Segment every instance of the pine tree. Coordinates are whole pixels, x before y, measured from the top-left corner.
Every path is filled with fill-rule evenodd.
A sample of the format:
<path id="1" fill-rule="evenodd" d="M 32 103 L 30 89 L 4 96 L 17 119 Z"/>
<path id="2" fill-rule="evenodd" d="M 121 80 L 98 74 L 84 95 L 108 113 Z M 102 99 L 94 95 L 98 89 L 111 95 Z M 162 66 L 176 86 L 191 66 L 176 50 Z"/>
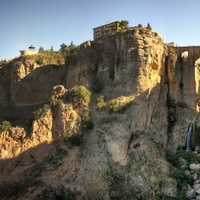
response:
<path id="1" fill-rule="evenodd" d="M 150 23 L 147 24 L 147 29 L 152 30 Z"/>

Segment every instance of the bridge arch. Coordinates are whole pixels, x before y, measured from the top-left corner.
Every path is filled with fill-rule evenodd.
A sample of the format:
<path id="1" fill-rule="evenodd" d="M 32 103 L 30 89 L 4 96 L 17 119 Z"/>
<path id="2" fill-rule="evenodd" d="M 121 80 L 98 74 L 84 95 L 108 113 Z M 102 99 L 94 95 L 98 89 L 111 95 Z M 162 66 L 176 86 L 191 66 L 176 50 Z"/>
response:
<path id="1" fill-rule="evenodd" d="M 182 101 L 189 105 L 190 107 L 199 112 L 200 112 L 200 46 L 186 46 L 180 47 L 176 46 L 178 47 L 174 47 L 174 49 L 177 55 L 182 58 L 180 64 L 182 76 L 182 81 L 183 85 L 182 90 Z"/>

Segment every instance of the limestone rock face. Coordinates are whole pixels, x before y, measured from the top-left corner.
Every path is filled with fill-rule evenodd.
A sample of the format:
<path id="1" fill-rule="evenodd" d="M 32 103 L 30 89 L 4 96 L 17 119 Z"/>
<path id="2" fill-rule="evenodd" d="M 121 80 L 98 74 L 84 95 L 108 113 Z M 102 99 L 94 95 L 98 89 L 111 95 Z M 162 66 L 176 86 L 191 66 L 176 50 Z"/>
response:
<path id="1" fill-rule="evenodd" d="M 176 181 L 168 177 L 171 167 L 165 157 L 165 149 L 175 151 L 178 145 L 184 146 L 185 135 L 189 122 L 195 117 L 195 113 L 187 107 L 176 106 L 176 113 L 178 117 L 173 127 L 169 132 L 168 112 L 167 101 L 169 96 L 174 98 L 177 103 L 181 98 L 180 84 L 181 80 L 180 69 L 176 69 L 177 56 L 173 51 L 169 51 L 158 34 L 152 30 L 144 28 L 131 28 L 95 41 L 87 41 L 80 46 L 76 62 L 71 63 L 66 60 L 66 66 L 51 65 L 38 67 L 30 61 L 26 62 L 11 63 L 8 69 L 0 70 L 0 82 L 10 86 L 0 86 L 0 103 L 7 99 L 19 106 L 28 106 L 46 102 L 52 94 L 62 102 L 54 105 L 43 117 L 33 121 L 31 134 L 27 136 L 23 128 L 13 128 L 8 132 L 4 132 L 0 134 L 1 159 L 12 158 L 32 148 L 39 149 L 41 144 L 56 141 L 75 133 L 81 133 L 81 146 L 77 147 L 67 146 L 69 157 L 60 158 L 62 164 L 52 172 L 43 172 L 41 179 L 45 181 L 50 180 L 51 185 L 57 185 L 57 180 L 73 190 L 77 195 L 77 199 L 128 199 L 139 194 L 144 195 L 139 199 L 153 199 L 153 194 L 176 197 Z M 87 110 L 94 125 L 93 130 L 85 130 L 81 120 L 85 109 L 74 108 L 64 97 L 67 90 L 77 85 L 83 85 L 93 90 L 91 102 Z M 104 96 L 106 107 L 102 109 L 97 109 L 97 100 L 100 95 Z M 94 84 L 97 79 L 104 86 L 100 93 L 94 93 Z M 186 196 L 193 198 L 195 191 L 189 190 Z M 35 195 L 39 191 L 33 190 L 29 195 Z M 124 105 L 120 111 L 118 109 L 122 102 Z M 56 171 L 57 176 L 53 176 Z"/>
<path id="2" fill-rule="evenodd" d="M 138 95 L 145 92 L 148 94 L 156 85 L 160 83 L 160 76 L 163 72 L 163 66 L 165 62 L 166 48 L 161 39 L 156 33 L 147 29 L 135 29 L 131 29 L 125 32 L 120 32 L 115 35 L 103 39 L 99 42 L 93 42 L 85 44 L 80 48 L 80 52 L 76 66 L 68 65 L 68 73 L 66 79 L 66 88 L 72 87 L 76 84 L 85 85 L 87 86 L 91 84 L 93 78 L 98 77 L 103 80 L 105 85 L 109 84 L 109 86 L 115 86 L 115 91 L 109 91 L 108 87 L 106 88 L 110 94 L 114 93 L 116 91 L 123 95 Z M 94 72 L 92 77 L 90 76 L 90 72 Z"/>
<path id="3" fill-rule="evenodd" d="M 39 66 L 36 61 L 36 57 L 20 57 L 15 59 L 14 59 L 7 64 L 1 69 L 0 78 L 1 85 L 0 88 L 0 95 L 1 93 L 0 102 L 4 105 L 9 104 L 11 101 L 14 105 L 19 106 L 29 106 L 38 104 L 43 103 L 49 99 L 52 94 L 52 88 L 56 85 L 60 85 L 64 84 L 65 70 L 65 66 L 61 65 L 54 64 Z"/>
<path id="4" fill-rule="evenodd" d="M 74 134 L 78 134 L 76 133 L 78 132 L 80 127 L 81 121 L 79 114 L 74 110 L 72 105 L 70 104 L 63 104 L 61 105 L 56 107 L 53 114 L 54 118 L 53 123 L 53 127 L 52 131 L 54 139 L 59 139 L 63 137 L 67 137 Z"/>
<path id="5" fill-rule="evenodd" d="M 13 158 L 26 151 L 31 148 L 43 143 L 48 143 L 52 141 L 52 131 L 51 133 L 52 125 L 52 112 L 48 111 L 45 116 L 33 121 L 32 131 L 30 137 L 27 137 L 26 133 L 24 129 L 25 128 L 17 127 L 12 127 L 9 131 L 5 131 L 0 134 L 0 149 L 1 153 L 0 155 L 0 159 L 4 159 Z"/>

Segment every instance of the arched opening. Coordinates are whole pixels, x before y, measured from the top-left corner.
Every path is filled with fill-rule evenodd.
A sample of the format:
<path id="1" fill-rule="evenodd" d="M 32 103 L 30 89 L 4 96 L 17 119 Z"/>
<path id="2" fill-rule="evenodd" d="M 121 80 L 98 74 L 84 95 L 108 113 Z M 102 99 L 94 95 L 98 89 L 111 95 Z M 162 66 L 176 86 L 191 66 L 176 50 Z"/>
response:
<path id="1" fill-rule="evenodd" d="M 196 111 L 200 112 L 200 99 L 197 99 L 196 104 Z"/>
<path id="2" fill-rule="evenodd" d="M 195 86 L 196 94 L 199 94 L 200 96 L 200 58 L 196 59 L 196 60 L 194 64 L 195 76 Z"/>
<path id="3" fill-rule="evenodd" d="M 185 52 L 184 50 L 181 54 L 182 59 L 183 57 L 183 61 L 188 61 L 188 51 L 186 50 Z"/>

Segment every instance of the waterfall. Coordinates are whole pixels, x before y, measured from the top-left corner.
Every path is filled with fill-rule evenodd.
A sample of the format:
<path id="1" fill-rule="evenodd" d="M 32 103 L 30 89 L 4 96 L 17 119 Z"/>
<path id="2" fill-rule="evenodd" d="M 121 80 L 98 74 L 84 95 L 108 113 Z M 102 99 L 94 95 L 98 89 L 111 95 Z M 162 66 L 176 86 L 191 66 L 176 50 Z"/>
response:
<path id="1" fill-rule="evenodd" d="M 192 121 L 189 125 L 187 132 L 186 141 L 185 147 L 186 151 L 192 150 L 191 149 L 191 143 L 193 128 L 193 126 Z"/>

